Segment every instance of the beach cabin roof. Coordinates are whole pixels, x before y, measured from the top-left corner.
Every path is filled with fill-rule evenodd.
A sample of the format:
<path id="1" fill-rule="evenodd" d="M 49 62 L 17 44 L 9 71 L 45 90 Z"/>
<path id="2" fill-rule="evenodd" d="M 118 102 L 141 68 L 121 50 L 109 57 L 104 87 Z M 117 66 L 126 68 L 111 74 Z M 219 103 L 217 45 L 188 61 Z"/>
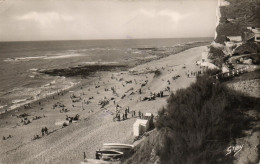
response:
<path id="1" fill-rule="evenodd" d="M 260 33 L 260 28 L 258 27 L 247 27 L 248 30 L 250 30 L 255 33 Z"/>
<path id="2" fill-rule="evenodd" d="M 134 126 L 138 126 L 141 125 L 146 126 L 148 122 L 148 120 L 141 119 L 137 119 L 135 123 L 134 122 Z"/>
<path id="3" fill-rule="evenodd" d="M 240 36 L 227 36 L 228 39 L 232 42 L 241 42 L 242 41 L 242 37 Z"/>

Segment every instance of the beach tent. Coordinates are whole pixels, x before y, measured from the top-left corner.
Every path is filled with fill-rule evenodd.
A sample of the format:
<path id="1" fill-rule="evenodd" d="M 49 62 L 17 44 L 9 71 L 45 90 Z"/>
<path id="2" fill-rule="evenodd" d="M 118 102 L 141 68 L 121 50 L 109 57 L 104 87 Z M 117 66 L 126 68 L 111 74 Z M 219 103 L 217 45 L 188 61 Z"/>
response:
<path id="1" fill-rule="evenodd" d="M 138 119 L 137 119 L 135 123 L 133 125 L 133 135 L 135 136 L 139 136 L 141 135 L 148 130 L 149 123 L 148 120 Z"/>
<path id="2" fill-rule="evenodd" d="M 226 73 L 229 72 L 229 68 L 225 66 L 222 66 L 222 73 Z"/>
<path id="3" fill-rule="evenodd" d="M 147 113 L 144 115 L 144 119 L 147 120 L 148 120 L 148 129 L 147 129 L 148 131 L 150 127 L 151 128 L 153 125 L 153 117 L 152 113 Z"/>
<path id="4" fill-rule="evenodd" d="M 218 67 L 212 63 L 208 62 L 204 62 L 200 65 L 206 67 L 209 69 L 218 69 Z"/>

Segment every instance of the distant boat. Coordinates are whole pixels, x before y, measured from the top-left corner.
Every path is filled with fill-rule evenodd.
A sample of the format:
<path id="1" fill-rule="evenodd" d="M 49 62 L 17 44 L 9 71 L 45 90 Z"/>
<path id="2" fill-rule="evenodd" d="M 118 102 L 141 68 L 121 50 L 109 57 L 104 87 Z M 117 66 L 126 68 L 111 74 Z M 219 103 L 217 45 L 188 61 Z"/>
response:
<path id="1" fill-rule="evenodd" d="M 103 149 L 113 149 L 117 150 L 124 149 L 133 149 L 134 147 L 134 145 L 129 144 L 115 143 L 104 143 L 103 145 Z"/>

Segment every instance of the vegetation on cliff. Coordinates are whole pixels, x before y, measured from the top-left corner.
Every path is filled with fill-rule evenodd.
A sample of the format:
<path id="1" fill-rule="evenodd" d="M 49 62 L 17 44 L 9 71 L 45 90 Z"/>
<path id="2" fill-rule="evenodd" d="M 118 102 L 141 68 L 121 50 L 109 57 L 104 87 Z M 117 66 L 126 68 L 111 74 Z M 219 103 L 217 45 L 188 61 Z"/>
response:
<path id="1" fill-rule="evenodd" d="M 249 118 L 243 114 L 243 110 L 250 108 L 256 108 L 258 104 L 253 100 L 227 88 L 222 83 L 214 83 L 214 81 L 206 75 L 200 78 L 198 78 L 196 83 L 192 84 L 189 88 L 180 90 L 170 96 L 167 107 L 162 109 L 159 113 L 159 117 L 157 121 L 157 129 L 162 133 L 164 137 L 161 137 L 163 144 L 158 147 L 157 151 L 162 163 L 229 163 L 232 158 L 231 156 L 225 156 L 225 150 L 228 146 L 229 142 L 242 135 L 242 130 L 249 128 Z"/>
<path id="2" fill-rule="evenodd" d="M 153 132 L 136 148 L 135 153 L 124 162 L 129 163 L 156 163 L 158 162 L 163 164 L 174 163 L 180 164 L 193 163 L 207 164 L 208 163 L 233 163 L 234 158 L 234 154 L 226 155 L 228 146 L 236 145 L 236 139 L 245 136 L 244 130 L 252 129 L 252 121 L 256 121 L 256 119 L 246 114 L 250 110 L 254 110 L 260 112 L 260 99 L 250 97 L 240 92 L 228 88 L 224 82 L 217 81 L 210 77 L 217 71 L 210 71 L 198 78 L 196 82 L 186 89 L 182 89 L 171 95 L 167 101 L 167 106 L 161 109 L 158 113 L 158 117 L 156 120 L 156 130 Z M 231 4 L 220 7 L 221 16 L 219 24 L 216 30 L 218 35 L 214 42 L 222 44 L 226 41 L 227 36 L 242 36 L 248 30 L 247 27 L 260 27 L 260 0 L 226 0 Z M 253 42 L 244 42 L 242 46 L 238 47 L 233 55 L 251 54 L 244 59 L 250 58 L 254 64 L 259 64 L 259 54 L 260 50 L 259 43 Z M 210 58 L 214 64 L 220 67 L 229 57 L 223 53 L 224 45 L 218 46 L 211 45 L 209 50 Z M 259 79 L 259 71 L 248 73 L 241 77 L 248 79 L 249 77 Z M 258 145 L 258 153 L 260 149 Z"/>
<path id="3" fill-rule="evenodd" d="M 211 73 L 198 78 L 196 82 L 186 89 L 182 89 L 171 95 L 167 101 L 167 106 L 159 111 L 156 123 L 156 132 L 137 148 L 136 153 L 128 159 L 126 163 L 142 163 L 150 161 L 152 163 L 159 158 L 161 163 L 176 163 L 180 164 L 193 163 L 230 163 L 234 156 L 225 156 L 227 147 L 228 147 L 231 141 L 235 142 L 235 138 L 243 136 L 242 130 L 249 128 L 250 117 L 243 114 L 243 111 L 254 108 L 259 108 L 259 100 L 249 98 L 241 94 L 229 89 L 221 83 L 216 82 L 210 76 Z"/>
<path id="4" fill-rule="evenodd" d="M 209 54 L 209 59 L 211 59 L 213 64 L 221 68 L 222 66 L 223 61 L 224 63 L 225 55 L 221 49 L 213 47 L 214 46 L 210 46 L 209 50 L 210 56 Z"/>

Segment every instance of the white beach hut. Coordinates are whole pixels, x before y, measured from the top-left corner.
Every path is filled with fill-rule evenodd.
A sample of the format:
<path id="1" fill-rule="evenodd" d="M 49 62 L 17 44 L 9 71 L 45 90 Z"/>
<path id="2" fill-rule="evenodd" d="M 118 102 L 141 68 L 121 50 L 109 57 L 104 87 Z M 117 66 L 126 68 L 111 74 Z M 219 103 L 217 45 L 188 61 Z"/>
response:
<path id="1" fill-rule="evenodd" d="M 133 125 L 133 135 L 135 136 L 139 136 L 141 135 L 148 130 L 149 123 L 148 120 L 138 119 L 137 119 L 135 123 Z"/>

